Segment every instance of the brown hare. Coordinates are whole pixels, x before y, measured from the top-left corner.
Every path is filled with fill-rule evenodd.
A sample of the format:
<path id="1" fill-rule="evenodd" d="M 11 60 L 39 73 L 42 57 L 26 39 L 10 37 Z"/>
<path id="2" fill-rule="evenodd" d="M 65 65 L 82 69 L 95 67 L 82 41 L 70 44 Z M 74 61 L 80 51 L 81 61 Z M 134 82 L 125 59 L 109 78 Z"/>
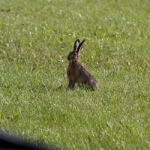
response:
<path id="1" fill-rule="evenodd" d="M 93 89 L 91 90 L 95 90 L 98 86 L 98 82 L 96 80 L 88 71 L 79 60 L 79 55 L 80 51 L 82 48 L 85 41 L 84 39 L 80 44 L 80 40 L 78 39 L 77 39 L 74 44 L 74 50 L 71 52 L 70 53 L 67 58 L 69 60 L 69 64 L 67 72 L 67 74 L 69 81 L 68 88 L 74 88 L 76 82 L 77 83 L 80 85 L 85 85 L 87 87 Z"/>

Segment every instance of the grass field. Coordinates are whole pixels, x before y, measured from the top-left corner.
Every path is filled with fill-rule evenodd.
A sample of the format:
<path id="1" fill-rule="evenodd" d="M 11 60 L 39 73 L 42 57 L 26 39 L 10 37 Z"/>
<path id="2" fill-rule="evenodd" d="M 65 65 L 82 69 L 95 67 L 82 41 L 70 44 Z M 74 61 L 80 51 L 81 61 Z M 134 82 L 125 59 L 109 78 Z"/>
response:
<path id="1" fill-rule="evenodd" d="M 150 0 L 93 0 L 95 1 L 85 0 L 76 1 L 66 0 L 0 0 L 0 130 L 8 130 L 20 136 L 36 143 L 43 141 L 47 144 L 54 144 L 72 150 L 77 149 L 88 150 L 111 150 L 121 149 L 130 150 L 145 150 L 150 149 Z M 66 71 L 68 65 L 67 56 L 72 49 L 74 42 L 77 38 L 86 40 L 84 47 L 81 52 L 81 60 L 91 73 L 98 81 L 100 86 L 96 91 L 87 91 L 76 86 L 74 90 L 65 91 L 68 83 Z"/>

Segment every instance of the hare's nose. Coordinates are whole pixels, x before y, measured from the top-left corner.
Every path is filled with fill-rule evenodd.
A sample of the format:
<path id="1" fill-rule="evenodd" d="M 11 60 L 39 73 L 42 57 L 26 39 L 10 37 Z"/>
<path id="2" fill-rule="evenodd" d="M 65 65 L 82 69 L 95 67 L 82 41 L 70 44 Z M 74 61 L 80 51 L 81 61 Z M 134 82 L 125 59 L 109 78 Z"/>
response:
<path id="1" fill-rule="evenodd" d="M 70 60 L 70 57 L 68 55 L 67 59 Z"/>

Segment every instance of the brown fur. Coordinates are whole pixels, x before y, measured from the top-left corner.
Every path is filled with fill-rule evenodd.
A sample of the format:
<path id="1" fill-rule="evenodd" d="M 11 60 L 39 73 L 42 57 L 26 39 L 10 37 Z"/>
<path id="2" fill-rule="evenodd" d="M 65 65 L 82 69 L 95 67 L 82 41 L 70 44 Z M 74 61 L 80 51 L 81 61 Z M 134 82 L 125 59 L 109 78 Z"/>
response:
<path id="1" fill-rule="evenodd" d="M 88 71 L 79 60 L 79 51 L 80 51 L 85 40 L 83 40 L 80 44 L 80 41 L 78 40 L 76 40 L 74 46 L 74 51 L 70 52 L 70 55 L 69 53 L 68 58 L 69 62 L 70 60 L 67 72 L 67 74 L 69 81 L 68 88 L 74 88 L 75 84 L 76 83 L 84 85 L 91 88 L 91 89 L 95 90 L 98 86 L 98 82 L 96 80 Z"/>

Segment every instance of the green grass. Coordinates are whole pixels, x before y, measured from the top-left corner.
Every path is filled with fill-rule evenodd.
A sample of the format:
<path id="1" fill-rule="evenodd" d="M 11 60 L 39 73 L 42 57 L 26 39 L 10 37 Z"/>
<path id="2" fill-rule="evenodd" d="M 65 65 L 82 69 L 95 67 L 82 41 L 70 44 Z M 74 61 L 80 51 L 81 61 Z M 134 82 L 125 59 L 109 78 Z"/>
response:
<path id="1" fill-rule="evenodd" d="M 5 131 L 8 130 L 15 133 L 20 136 L 36 143 L 43 141 L 48 144 L 55 144 L 70 149 L 95 150 L 101 149 L 105 150 L 110 149 L 126 149 L 130 150 L 137 149 L 150 149 L 150 56 L 150 0 L 126 0 L 122 1 L 118 0 L 107 1 L 94 0 L 96 1 L 84 0 L 77 1 L 49 0 L 0 0 L 0 129 Z M 94 91 L 87 91 L 76 86 L 74 90 L 70 91 L 65 91 L 68 83 L 66 71 L 68 65 L 67 56 L 72 49 L 74 42 L 78 38 L 87 40 L 81 53 L 81 60 L 98 81 L 100 85 L 98 90 Z"/>

